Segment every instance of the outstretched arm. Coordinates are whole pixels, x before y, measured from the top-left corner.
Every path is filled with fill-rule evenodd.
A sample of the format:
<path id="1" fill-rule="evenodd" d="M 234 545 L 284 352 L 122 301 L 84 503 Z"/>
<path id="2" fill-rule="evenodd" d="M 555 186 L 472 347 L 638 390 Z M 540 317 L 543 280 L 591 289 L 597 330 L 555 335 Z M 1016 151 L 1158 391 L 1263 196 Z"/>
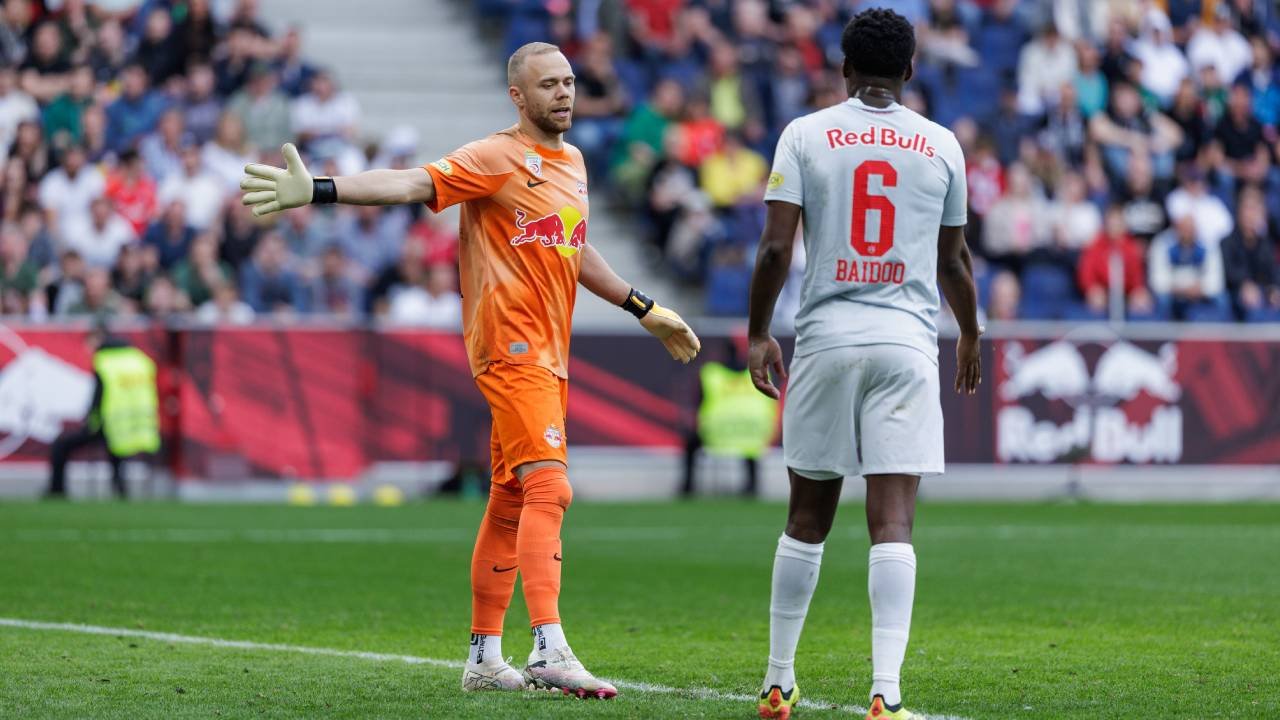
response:
<path id="1" fill-rule="evenodd" d="M 961 335 L 957 347 L 957 372 L 954 389 L 959 393 L 974 394 L 981 380 L 981 366 L 979 350 L 979 338 L 982 332 L 977 320 L 977 294 L 973 276 L 971 256 L 965 242 L 963 226 L 942 226 L 939 232 L 937 281 L 960 326 Z"/>
<path id="2" fill-rule="evenodd" d="M 777 380 L 785 380 L 786 374 L 780 346 L 770 334 L 770 326 L 777 298 L 785 283 L 790 269 L 795 236 L 801 216 L 801 206 L 786 201 L 768 201 L 765 228 L 759 245 L 755 268 L 750 286 L 748 366 L 753 383 L 759 391 L 775 399 L 780 398 L 780 392 L 770 379 L 770 369 Z"/>
<path id="3" fill-rule="evenodd" d="M 644 328 L 660 340 L 674 359 L 684 363 L 691 361 L 700 350 L 700 342 L 696 335 L 677 313 L 658 304 L 633 288 L 616 274 L 597 250 L 588 243 L 583 250 L 584 255 L 578 282 L 600 298 L 633 314 Z"/>
<path id="4" fill-rule="evenodd" d="M 287 144 L 281 149 L 286 162 L 285 169 L 256 163 L 246 166 L 241 183 L 244 204 L 251 207 L 255 215 L 261 216 L 311 203 L 340 203 L 356 205 L 386 205 L 429 202 L 435 199 L 435 188 L 430 173 L 422 168 L 395 170 L 373 170 L 338 178 L 313 178 L 306 168 L 293 144 Z"/>

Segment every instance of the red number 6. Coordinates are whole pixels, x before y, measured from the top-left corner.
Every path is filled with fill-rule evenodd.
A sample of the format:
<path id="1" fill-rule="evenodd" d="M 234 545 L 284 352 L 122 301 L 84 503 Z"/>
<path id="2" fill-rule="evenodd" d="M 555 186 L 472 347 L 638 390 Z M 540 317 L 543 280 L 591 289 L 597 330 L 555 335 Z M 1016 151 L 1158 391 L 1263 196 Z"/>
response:
<path id="1" fill-rule="evenodd" d="M 893 245 L 893 240 L 895 221 L 895 207 L 887 196 L 868 194 L 869 177 L 873 175 L 880 175 L 884 188 L 897 187 L 897 171 L 889 162 L 881 160 L 869 160 L 860 164 L 855 170 L 851 232 L 851 245 L 859 255 L 876 257 L 883 256 Z M 869 241 L 866 236 L 867 213 L 872 210 L 879 212 L 879 235 L 877 240 Z"/>

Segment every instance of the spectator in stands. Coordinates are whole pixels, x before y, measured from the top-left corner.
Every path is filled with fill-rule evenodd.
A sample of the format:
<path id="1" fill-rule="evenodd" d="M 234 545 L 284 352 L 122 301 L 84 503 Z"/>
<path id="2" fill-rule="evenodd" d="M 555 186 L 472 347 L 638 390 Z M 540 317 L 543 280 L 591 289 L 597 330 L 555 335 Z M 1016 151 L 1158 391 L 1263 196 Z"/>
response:
<path id="1" fill-rule="evenodd" d="M 700 91 L 709 99 L 711 116 L 728 130 L 741 129 L 750 115 L 759 115 L 761 105 L 752 86 L 745 81 L 740 72 L 736 46 L 727 42 L 719 42 L 712 47 L 705 84 Z"/>
<path id="2" fill-rule="evenodd" d="M 22 209 L 30 203 L 33 188 L 27 180 L 25 169 L 19 159 L 11 159 L 5 166 L 3 174 L 0 178 L 3 182 L 3 187 L 0 191 L 0 221 L 7 222 L 12 222 L 17 220 Z"/>
<path id="3" fill-rule="evenodd" d="M 426 247 L 420 242 L 405 242 L 397 262 L 380 273 L 372 284 L 366 300 L 366 312 L 374 317 L 387 318 L 396 295 L 423 282 L 427 266 L 424 260 Z"/>
<path id="4" fill-rule="evenodd" d="M 14 140 L 20 123 L 38 120 L 40 114 L 39 109 L 34 99 L 24 91 L 17 87 L 17 77 L 15 69 L 8 65 L 0 65 L 0 148 L 9 148 Z"/>
<path id="5" fill-rule="evenodd" d="M 1058 164 L 1077 168 L 1083 163 L 1088 137 L 1088 122 L 1077 101 L 1076 85 L 1069 82 L 1063 84 L 1059 91 L 1056 103 L 1047 107 L 1043 117 L 1037 139 L 1041 148 L 1052 155 Z"/>
<path id="6" fill-rule="evenodd" d="M 66 315 L 70 308 L 80 303 L 84 293 L 85 266 L 83 261 L 75 250 L 66 250 L 61 254 L 55 279 L 46 286 L 44 307 L 52 314 L 59 317 Z"/>
<path id="7" fill-rule="evenodd" d="M 246 28 L 231 28 L 212 66 L 216 80 L 216 93 L 220 96 L 230 96 L 239 90 L 247 80 L 250 67 L 257 58 L 260 47 L 260 39 L 253 30 Z"/>
<path id="8" fill-rule="evenodd" d="M 682 197 L 677 215 L 663 246 L 667 263 L 680 279 L 690 282 L 700 282 L 707 278 L 707 272 L 709 256 L 717 246 L 726 242 L 728 235 L 725 225 L 716 215 L 709 199 L 703 192 L 695 191 Z"/>
<path id="9" fill-rule="evenodd" d="M 71 67 L 62 34 L 56 23 L 45 21 L 37 26 L 31 40 L 30 50 L 26 58 L 19 67 L 22 88 L 37 100 L 43 103 L 52 100 L 65 86 Z"/>
<path id="10" fill-rule="evenodd" d="M 131 64 L 124 69 L 121 80 L 122 92 L 121 97 L 107 107 L 108 128 L 107 133 L 108 144 L 113 151 L 120 152 L 133 147 L 142 136 L 154 130 L 169 102 L 160 94 L 150 89 L 146 70 L 140 64 Z"/>
<path id="11" fill-rule="evenodd" d="M 136 235 L 141 235 L 156 213 L 157 203 L 157 187 L 155 181 L 147 175 L 141 157 L 137 151 L 130 149 L 120 155 L 117 168 L 108 174 L 105 187 L 105 196 L 111 200 L 117 212 L 128 221 Z"/>
<path id="12" fill-rule="evenodd" d="M 1197 72 L 1207 67 L 1212 67 L 1223 82 L 1231 82 L 1252 63 L 1252 50 L 1247 40 L 1233 28 L 1227 8 L 1223 5 L 1213 14 L 1213 18 L 1200 26 L 1192 34 L 1187 44 L 1187 55 L 1191 65 Z"/>
<path id="13" fill-rule="evenodd" d="M 0 64 L 10 68 L 18 65 L 24 58 L 27 52 L 27 38 L 34 17 L 32 3 L 28 1 L 18 1 L 14 2 L 5 2 L 0 17 Z"/>
<path id="14" fill-rule="evenodd" d="M 1178 164 L 1199 160 L 1201 150 L 1209 137 L 1209 127 L 1206 121 L 1204 105 L 1194 81 L 1188 78 L 1183 80 L 1175 94 L 1169 113 L 1170 119 L 1178 125 L 1182 133 L 1181 141 L 1175 151 L 1175 160 Z"/>
<path id="15" fill-rule="evenodd" d="M 50 151 L 44 140 L 40 123 L 34 119 L 19 123 L 9 154 L 11 160 L 18 160 L 24 167 L 29 183 L 39 183 L 49 170 L 51 156 Z"/>
<path id="16" fill-rule="evenodd" d="M 262 237 L 269 228 L 258 221 L 247 207 L 232 198 L 228 202 L 221 216 L 223 221 L 219 254 L 220 258 L 235 268 L 241 268 L 255 252 Z M 240 289 L 242 293 L 248 293 L 242 285 Z"/>
<path id="17" fill-rule="evenodd" d="M 309 144 L 328 140 L 346 144 L 355 140 L 360 117 L 359 105 L 353 96 L 345 92 L 339 92 L 329 71 L 319 71 L 312 77 L 309 92 L 294 101 L 291 113 L 293 129 L 302 143 Z"/>
<path id="18" fill-rule="evenodd" d="M 1035 187 L 1031 174 L 1025 165 L 1016 163 L 1009 168 L 1006 176 L 1007 189 L 1004 195 L 993 204 L 983 221 L 982 251 L 985 256 L 1000 265 L 1019 271 L 1028 254 L 1047 245 L 1050 239 L 1048 220 L 1045 204 Z"/>
<path id="19" fill-rule="evenodd" d="M 312 312 L 340 316 L 346 318 L 353 318 L 362 313 L 364 305 L 361 286 L 355 281 L 349 267 L 349 262 L 341 245 L 335 243 L 329 245 L 321 256 L 319 273 L 309 286 L 310 295 L 308 306 Z"/>
<path id="20" fill-rule="evenodd" d="M 184 114 L 180 108 L 173 107 L 167 110 L 160 118 L 157 131 L 143 138 L 139 145 L 139 151 L 146 164 L 148 175 L 163 183 L 168 177 L 182 172 L 181 150 L 184 143 L 192 144 L 196 141 L 193 135 L 184 140 L 185 124 Z"/>
<path id="21" fill-rule="evenodd" d="M 129 222 L 116 211 L 111 200 L 105 197 L 99 197 L 92 200 L 89 215 L 84 218 L 77 217 L 67 220 L 65 227 L 64 245 L 75 250 L 90 268 L 111 268 L 115 263 L 122 247 L 137 240 L 137 236 Z"/>
<path id="22" fill-rule="evenodd" d="M 63 154 L 61 165 L 47 174 L 39 185 L 39 203 L 46 210 L 48 224 L 65 243 L 69 241 L 67 229 L 77 227 L 86 227 L 90 222 L 90 204 L 105 193 L 105 180 L 97 167 L 87 166 L 84 150 L 78 146 L 70 146 Z"/>
<path id="23" fill-rule="evenodd" d="M 300 29 L 295 26 L 289 28 L 281 40 L 280 53 L 276 61 L 281 90 L 293 99 L 299 97 L 309 88 L 316 69 L 302 58 L 301 52 L 302 42 Z"/>
<path id="24" fill-rule="evenodd" d="M 255 314 L 253 308 L 247 303 L 240 299 L 239 291 L 232 280 L 218 280 L 212 290 L 212 296 L 197 308 L 195 315 L 197 321 L 206 324 L 246 325 L 254 322 Z"/>
<path id="25" fill-rule="evenodd" d="M 213 139 L 204 144 L 202 151 L 203 164 L 212 174 L 220 179 L 224 185 L 226 196 L 238 194 L 240 177 L 244 174 L 244 167 L 256 160 L 245 137 L 245 129 L 240 117 L 229 110 L 221 116 Z"/>
<path id="26" fill-rule="evenodd" d="M 1018 105 L 1023 114 L 1038 115 L 1058 104 L 1060 91 L 1066 85 L 1074 83 L 1079 68 L 1074 46 L 1062 38 L 1053 24 L 1049 23 L 1043 27 L 1037 37 L 1021 49 L 1017 69 L 1017 85 L 1019 89 Z"/>
<path id="27" fill-rule="evenodd" d="M 161 6 L 153 6 L 146 16 L 145 29 L 135 52 L 135 61 L 144 68 L 152 85 L 156 87 L 162 86 L 172 78 L 182 72 L 185 60 L 182 36 L 174 31 L 173 25 L 169 9 Z"/>
<path id="28" fill-rule="evenodd" d="M 189 255 L 173 269 L 172 275 L 176 285 L 186 296 L 192 305 L 197 307 L 211 298 L 213 289 L 220 283 L 230 280 L 233 276 L 231 267 L 218 259 L 218 243 L 216 234 L 205 232 L 198 235 L 193 241 Z"/>
<path id="29" fill-rule="evenodd" d="M 992 279 L 989 292 L 990 296 L 987 308 L 987 315 L 988 319 L 1000 321 L 1009 321 L 1018 319 L 1021 290 L 1017 275 L 1008 271 L 998 271 Z"/>
<path id="30" fill-rule="evenodd" d="M 188 253 L 196 234 L 196 229 L 186 223 L 186 207 L 181 200 L 173 200 L 166 205 L 162 216 L 148 227 L 143 238 L 143 243 L 154 255 L 157 263 L 163 270 L 168 271 L 175 267 Z"/>
<path id="31" fill-rule="evenodd" d="M 440 328 L 457 328 L 461 322 L 461 300 L 456 289 L 456 277 L 452 267 L 443 265 L 433 265 L 427 268 L 419 283 L 407 287 L 391 296 L 387 317 L 392 323 Z"/>
<path id="32" fill-rule="evenodd" d="M 1022 20 L 1017 14 L 1017 0 L 994 0 L 982 7 L 982 14 L 974 40 L 974 48 L 982 59 L 986 68 L 1000 79 L 1001 84 L 1011 83 L 1019 63 L 1021 50 L 1028 37 L 1027 29 Z"/>
<path id="33" fill-rule="evenodd" d="M 185 130 L 194 135 L 196 141 L 202 144 L 208 142 L 214 137 L 218 123 L 223 113 L 222 104 L 217 94 L 217 82 L 213 67 L 206 63 L 197 63 L 190 68 L 188 88 L 182 104 Z"/>
<path id="34" fill-rule="evenodd" d="M 1108 173 L 1114 178 L 1123 178 L 1128 176 L 1128 165 L 1133 155 L 1141 153 L 1151 158 L 1156 178 L 1167 178 L 1173 174 L 1173 152 L 1182 142 L 1182 133 L 1176 124 L 1161 113 L 1144 110 L 1139 92 L 1127 82 L 1113 85 L 1109 112 L 1096 114 L 1090 122 L 1091 138 L 1100 145 Z"/>
<path id="35" fill-rule="evenodd" d="M 1251 41 L 1253 65 L 1236 81 L 1246 83 L 1252 92 L 1254 114 L 1260 123 L 1271 132 L 1275 132 L 1280 122 L 1280 77 L 1278 77 L 1271 50 L 1263 37 L 1254 37 Z"/>
<path id="36" fill-rule="evenodd" d="M 1207 247 L 1216 248 L 1222 239 L 1230 233 L 1233 227 L 1233 221 L 1229 210 L 1222 200 L 1210 193 L 1204 174 L 1198 167 L 1191 165 L 1183 169 L 1179 186 L 1169 194 L 1166 200 L 1166 208 L 1169 218 L 1176 223 L 1179 218 L 1188 215 L 1194 218 L 1197 229 L 1197 236 L 1200 242 Z"/>
<path id="37" fill-rule="evenodd" d="M 673 80 L 660 80 L 654 87 L 648 100 L 636 106 L 625 122 L 619 147 L 620 153 L 615 156 L 615 165 L 636 157 L 635 146 L 641 146 L 647 151 L 637 155 L 647 161 L 647 167 L 652 165 L 652 159 L 660 153 L 663 147 L 663 139 L 669 125 L 679 116 L 684 100 L 684 93 L 679 83 Z"/>
<path id="38" fill-rule="evenodd" d="M 1154 301 L 1147 289 L 1142 248 L 1127 232 L 1122 207 L 1112 204 L 1105 213 L 1103 231 L 1082 253 L 1077 272 L 1078 283 L 1088 310 L 1096 316 L 1105 316 L 1109 307 L 1109 293 L 1113 284 L 1117 287 L 1130 315 L 1149 315 L 1154 309 Z M 1113 277 L 1113 260 L 1116 273 Z"/>
<path id="39" fill-rule="evenodd" d="M 25 314 L 29 297 L 35 292 L 39 279 L 39 268 L 30 258 L 30 240 L 15 226 L 0 226 L 0 295 L 7 299 L 14 293 L 22 299 L 21 304 L 11 301 L 5 301 L 7 315 L 13 312 Z"/>
<path id="40" fill-rule="evenodd" d="M 1133 56 L 1142 64 L 1140 83 L 1144 90 L 1154 95 L 1161 107 L 1169 107 L 1179 88 L 1190 72 L 1190 66 L 1182 52 L 1174 42 L 1172 27 L 1167 16 L 1157 8 L 1152 7 L 1144 14 L 1142 35 L 1132 45 Z"/>
<path id="41" fill-rule="evenodd" d="M 115 82 L 128 63 L 129 57 L 125 32 L 119 21 L 112 19 L 103 23 L 97 30 L 97 41 L 91 49 L 87 61 L 94 71 L 95 79 L 100 83 Z"/>
<path id="42" fill-rule="evenodd" d="M 126 311 L 123 299 L 112 289 L 110 270 L 104 267 L 91 267 L 85 273 L 84 290 L 80 299 L 66 310 L 66 316 L 83 316 L 106 317 L 118 315 Z"/>
<path id="43" fill-rule="evenodd" d="M 648 239 L 660 253 L 665 253 L 671 230 L 677 220 L 685 202 L 694 193 L 702 194 L 698 191 L 697 178 L 692 168 L 681 161 L 680 156 L 685 150 L 684 136 L 673 128 L 664 141 L 664 151 L 657 164 L 653 168 L 646 182 L 647 209 L 651 228 Z"/>
<path id="44" fill-rule="evenodd" d="M 768 172 L 768 166 L 762 155 L 743 145 L 741 136 L 733 131 L 725 134 L 724 144 L 721 149 L 706 159 L 700 168 L 699 177 L 700 187 L 716 208 L 725 209 L 749 200 L 758 200 L 762 195 L 763 183 Z"/>
<path id="45" fill-rule="evenodd" d="M 629 103 L 626 91 L 617 73 L 612 52 L 612 44 L 608 35 L 601 33 L 589 40 L 578 64 L 576 83 L 577 91 L 574 108 L 574 121 L 571 135 L 574 142 L 582 151 L 590 169 L 602 170 L 607 159 L 608 149 L 621 134 L 623 119 Z"/>
<path id="46" fill-rule="evenodd" d="M 54 148 L 61 149 L 73 144 L 83 143 L 82 114 L 94 104 L 95 81 L 92 69 L 87 65 L 79 65 L 72 71 L 68 90 L 60 94 L 43 109 L 43 119 L 45 135 Z M 6 71 L 0 70 L 0 88 L 3 88 L 3 76 Z M 4 110 L 0 110 L 1 117 Z"/>
<path id="47" fill-rule="evenodd" d="M 149 263 L 148 255 L 140 243 L 131 243 L 122 247 L 117 260 L 111 271 L 111 282 L 113 288 L 131 312 L 142 310 L 147 290 L 154 278 L 156 268 Z"/>
<path id="48" fill-rule="evenodd" d="M 175 32 L 180 49 L 180 58 L 186 62 L 195 61 L 206 63 L 211 60 L 217 43 L 216 23 L 211 12 L 211 0 L 190 0 L 186 5 L 186 14 L 177 25 Z"/>
<path id="49" fill-rule="evenodd" d="M 1076 45 L 1079 62 L 1079 69 L 1075 82 L 1076 95 L 1079 109 L 1083 116 L 1087 119 L 1106 109 L 1109 95 L 1109 84 L 1105 75 L 1101 69 L 1101 57 L 1097 48 L 1089 42 L 1081 41 Z"/>
<path id="50" fill-rule="evenodd" d="M 1164 193 L 1156 186 L 1149 161 L 1145 155 L 1135 155 L 1129 165 L 1129 174 L 1124 192 L 1120 194 L 1127 230 L 1136 239 L 1143 242 L 1148 241 L 1167 226 L 1166 215 L 1163 200 Z"/>
<path id="51" fill-rule="evenodd" d="M 1222 192 L 1228 196 L 1234 196 L 1235 183 L 1262 183 L 1266 181 L 1271 165 L 1272 152 L 1265 139 L 1262 125 L 1254 115 L 1251 93 L 1248 85 L 1236 84 L 1231 87 L 1226 110 L 1215 128 L 1210 150 L 1214 167 L 1218 169 L 1218 177 Z"/>
<path id="52" fill-rule="evenodd" d="M 364 283 L 377 276 L 387 267 L 395 263 L 401 255 L 408 224 L 406 214 L 390 211 L 385 211 L 375 206 L 365 206 L 356 208 L 341 216 L 338 222 L 338 235 L 348 258 L 354 262 L 353 272 L 359 281 Z"/>
<path id="53" fill-rule="evenodd" d="M 227 110 L 239 118 L 243 125 L 248 143 L 261 150 L 273 150 L 292 139 L 289 102 L 287 97 L 277 89 L 277 76 L 272 67 L 264 62 L 258 62 L 251 68 L 249 84 L 229 100 Z M 585 118 L 580 117 L 584 98 L 580 94 L 575 105 L 574 127 L 576 131 Z M 578 77 L 578 86 L 582 88 L 582 78 Z"/>
<path id="54" fill-rule="evenodd" d="M 1088 201 L 1086 196 L 1087 190 L 1084 179 L 1079 173 L 1069 172 L 1060 179 L 1057 196 L 1049 208 L 1049 217 L 1050 235 L 1055 247 L 1070 254 L 1074 265 L 1075 256 L 1095 238 L 1101 229 L 1102 217 L 1096 205 Z"/>
<path id="55" fill-rule="evenodd" d="M 147 288 L 143 305 L 143 312 L 152 319 L 163 321 L 177 317 L 181 313 L 190 310 L 189 304 L 168 275 L 160 274 L 155 277 Z"/>
<path id="56" fill-rule="evenodd" d="M 674 135 L 674 144 L 678 149 L 678 161 L 686 167 L 698 167 L 721 148 L 725 134 L 725 127 L 710 114 L 710 106 L 706 96 L 694 95 L 686 106 L 684 117 L 679 124 L 668 129 L 668 135 Z M 670 149 L 664 138 L 664 150 Z"/>
<path id="57" fill-rule="evenodd" d="M 1179 320 L 1227 320 L 1227 304 L 1223 292 L 1224 279 L 1221 256 L 1218 247 L 1208 248 L 1198 241 L 1195 220 L 1188 215 L 1177 219 L 1172 227 L 1154 238 L 1149 251 L 1150 287 L 1161 310 L 1161 315 Z"/>
<path id="58" fill-rule="evenodd" d="M 190 141 L 180 151 L 182 166 L 181 172 L 171 175 L 160 184 L 158 202 L 166 205 L 176 200 L 182 202 L 187 212 L 187 224 L 200 231 L 210 228 L 214 223 L 227 195 L 226 185 L 204 167 L 200 148 Z"/>
<path id="59" fill-rule="evenodd" d="M 275 228 L 284 237 L 290 255 L 298 260 L 301 268 L 305 268 L 304 272 L 311 273 L 328 246 L 337 242 L 336 220 L 333 212 L 307 205 L 282 214 Z"/>
<path id="60" fill-rule="evenodd" d="M 86 108 L 82 114 L 83 145 L 87 161 L 96 165 L 115 161 L 115 152 L 109 147 L 107 138 L 108 122 L 106 112 L 102 105 L 95 104 Z"/>
<path id="61" fill-rule="evenodd" d="M 252 258 L 240 270 L 239 283 L 244 300 L 257 314 L 290 315 L 307 310 L 307 290 L 301 279 L 289 266 L 289 259 L 283 237 L 277 232 L 267 232 L 255 248 Z"/>
<path id="62" fill-rule="evenodd" d="M 1280 321 L 1280 267 L 1276 252 L 1276 230 L 1268 217 L 1262 191 L 1254 185 L 1242 190 L 1238 204 L 1236 228 L 1221 244 L 1226 286 L 1238 317 L 1247 321 Z"/>

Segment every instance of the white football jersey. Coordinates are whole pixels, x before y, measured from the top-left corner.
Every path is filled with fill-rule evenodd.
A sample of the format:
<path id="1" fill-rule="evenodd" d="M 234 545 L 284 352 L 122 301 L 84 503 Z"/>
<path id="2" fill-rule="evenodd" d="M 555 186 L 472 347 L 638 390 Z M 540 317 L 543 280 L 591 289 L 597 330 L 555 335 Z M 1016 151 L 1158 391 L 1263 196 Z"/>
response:
<path id="1" fill-rule="evenodd" d="M 937 254 L 939 226 L 963 226 L 966 222 L 967 196 L 964 161 L 959 145 L 951 131 L 896 103 L 882 110 L 853 99 L 794 120 L 785 129 L 779 141 L 764 200 L 790 202 L 802 207 L 804 243 L 808 259 L 796 321 L 797 357 L 839 346 L 889 343 L 914 347 L 937 362 Z"/>

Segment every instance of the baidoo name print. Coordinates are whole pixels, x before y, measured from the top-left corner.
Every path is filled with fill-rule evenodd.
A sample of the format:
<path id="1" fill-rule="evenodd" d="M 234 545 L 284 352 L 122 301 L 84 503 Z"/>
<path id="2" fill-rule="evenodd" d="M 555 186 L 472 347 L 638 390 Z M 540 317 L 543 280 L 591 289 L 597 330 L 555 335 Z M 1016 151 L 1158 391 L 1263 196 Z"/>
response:
<path id="1" fill-rule="evenodd" d="M 871 260 L 837 260 L 834 279 L 838 282 L 861 283 L 903 284 L 905 276 L 905 264 L 900 262 L 886 262 Z"/>
<path id="2" fill-rule="evenodd" d="M 910 136 L 900 135 L 894 128 L 882 128 L 872 125 L 861 132 L 839 128 L 832 128 L 824 131 L 830 149 L 859 146 L 880 146 L 917 152 L 931 159 L 935 156 L 936 150 L 929 142 L 927 137 L 917 132 Z"/>

